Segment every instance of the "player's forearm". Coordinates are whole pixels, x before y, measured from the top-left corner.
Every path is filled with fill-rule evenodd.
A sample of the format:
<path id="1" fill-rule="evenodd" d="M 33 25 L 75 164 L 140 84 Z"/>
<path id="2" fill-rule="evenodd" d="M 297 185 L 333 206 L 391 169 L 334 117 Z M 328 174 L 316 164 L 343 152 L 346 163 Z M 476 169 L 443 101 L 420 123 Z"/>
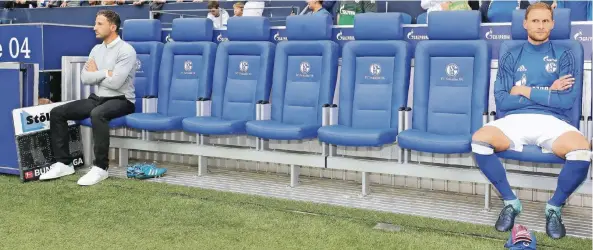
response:
<path id="1" fill-rule="evenodd" d="M 93 85 L 98 84 L 105 79 L 106 75 L 106 71 L 104 70 L 90 72 L 85 69 L 84 68 L 81 74 L 81 82 L 84 84 L 89 85 Z"/>
<path id="2" fill-rule="evenodd" d="M 497 91 L 499 92 L 495 92 L 495 100 L 497 108 L 502 111 L 509 111 L 518 109 L 533 105 L 533 102 L 525 97 L 516 95 L 512 95 L 507 92 L 503 91 Z"/>
<path id="3" fill-rule="evenodd" d="M 538 89 L 533 88 L 531 90 L 529 98 L 536 103 L 542 105 L 554 108 L 565 109 L 570 109 L 573 105 L 576 99 L 576 96 L 572 90 L 572 89 L 565 91 L 557 91 Z"/>

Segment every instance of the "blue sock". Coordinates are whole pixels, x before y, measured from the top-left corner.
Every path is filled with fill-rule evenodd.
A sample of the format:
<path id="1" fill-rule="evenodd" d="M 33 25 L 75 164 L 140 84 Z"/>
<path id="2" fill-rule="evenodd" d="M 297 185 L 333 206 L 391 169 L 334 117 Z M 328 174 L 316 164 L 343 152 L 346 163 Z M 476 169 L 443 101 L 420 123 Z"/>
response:
<path id="1" fill-rule="evenodd" d="M 560 207 L 564 204 L 569 197 L 583 182 L 587 177 L 589 166 L 589 162 L 590 152 L 587 150 L 577 150 L 571 152 L 566 155 L 566 162 L 559 175 L 556 190 L 554 194 L 548 203 L 553 206 Z"/>
<path id="2" fill-rule="evenodd" d="M 485 143 L 481 142 L 477 142 L 473 141 L 472 144 L 472 150 L 474 153 L 475 159 L 478 167 L 491 183 L 492 183 L 502 196 L 503 200 L 508 201 L 517 199 L 511 188 L 506 175 L 506 171 L 503 166 L 500 160 L 494 153 L 493 147 Z"/>

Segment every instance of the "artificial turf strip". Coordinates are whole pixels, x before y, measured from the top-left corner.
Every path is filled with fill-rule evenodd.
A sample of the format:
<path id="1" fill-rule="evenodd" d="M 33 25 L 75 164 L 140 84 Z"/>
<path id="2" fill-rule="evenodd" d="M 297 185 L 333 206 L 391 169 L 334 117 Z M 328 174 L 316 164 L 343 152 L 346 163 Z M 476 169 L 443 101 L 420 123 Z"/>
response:
<path id="1" fill-rule="evenodd" d="M 492 227 L 412 216 L 269 198 L 142 181 L 110 178 L 95 186 L 81 187 L 76 184 L 79 175 L 69 176 L 59 180 L 21 184 L 17 177 L 0 175 L 0 234 L 2 238 L 1 246 L 5 249 L 341 249 L 501 249 L 509 233 L 497 233 Z M 561 240 L 551 240 L 545 234 L 537 233 L 538 249 L 592 249 L 592 240 L 567 237 Z M 380 222 L 396 225 L 396 230 L 389 231 L 373 229 Z"/>

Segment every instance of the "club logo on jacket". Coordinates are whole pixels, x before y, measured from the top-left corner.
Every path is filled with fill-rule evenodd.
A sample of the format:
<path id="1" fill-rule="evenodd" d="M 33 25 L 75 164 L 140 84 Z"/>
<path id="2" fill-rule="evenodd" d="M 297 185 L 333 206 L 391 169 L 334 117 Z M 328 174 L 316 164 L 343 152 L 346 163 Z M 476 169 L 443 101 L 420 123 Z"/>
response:
<path id="1" fill-rule="evenodd" d="M 553 73 L 557 71 L 557 59 L 551 58 L 549 56 L 545 56 L 543 59 L 544 62 L 546 62 L 545 68 L 546 72 L 551 73 Z"/>

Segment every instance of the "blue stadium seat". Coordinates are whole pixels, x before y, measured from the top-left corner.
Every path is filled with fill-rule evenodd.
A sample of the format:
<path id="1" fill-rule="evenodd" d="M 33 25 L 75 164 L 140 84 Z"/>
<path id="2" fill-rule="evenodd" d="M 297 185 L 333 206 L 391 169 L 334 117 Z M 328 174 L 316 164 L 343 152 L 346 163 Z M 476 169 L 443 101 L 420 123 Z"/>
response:
<path id="1" fill-rule="evenodd" d="M 379 146 L 395 142 L 400 121 L 399 110 L 407 105 L 407 101 L 410 77 L 410 65 L 411 57 L 408 43 L 403 40 L 402 15 L 398 13 L 365 13 L 355 15 L 354 26 L 355 41 L 348 42 L 343 48 L 339 92 L 340 106 L 338 110 L 338 124 L 321 127 L 318 132 L 319 140 L 330 144 L 346 146 Z"/>
<path id="2" fill-rule="evenodd" d="M 401 24 L 411 24 L 412 22 L 412 18 L 409 14 L 405 13 L 398 13 L 401 14 L 402 20 Z"/>
<path id="3" fill-rule="evenodd" d="M 417 16 L 416 20 L 416 24 L 426 24 L 427 22 L 427 13 L 425 12 L 426 13 L 421 13 L 421 14 Z"/>
<path id="4" fill-rule="evenodd" d="M 157 96 L 157 91 L 158 73 L 160 65 L 163 47 L 161 40 L 161 21 L 154 19 L 138 19 L 136 20 L 125 20 L 123 27 L 123 39 L 131 45 L 136 50 L 137 58 L 137 64 L 134 84 L 136 97 L 135 102 L 136 109 L 135 112 L 139 113 L 143 112 L 143 98 L 153 98 Z M 125 117 L 120 117 L 110 121 L 109 126 L 113 128 L 121 127 L 125 126 Z M 80 125 L 92 127 L 90 118 L 80 121 Z"/>
<path id="5" fill-rule="evenodd" d="M 131 128 L 152 131 L 168 131 L 181 130 L 183 118 L 196 116 L 197 112 L 196 103 L 198 99 L 209 98 L 211 93 L 211 88 L 216 49 L 216 44 L 212 42 L 213 31 L 212 20 L 204 18 L 179 18 L 173 20 L 171 36 L 174 41 L 165 44 L 160 67 L 158 93 L 159 100 L 156 113 L 136 113 L 126 116 L 126 125 Z"/>
<path id="6" fill-rule="evenodd" d="M 429 14 L 428 31 L 429 40 L 419 42 L 416 47 L 413 92 L 412 128 L 401 132 L 398 136 L 398 143 L 403 148 L 422 152 L 447 154 L 471 152 L 471 137 L 483 124 L 484 113 L 487 112 L 488 101 L 490 62 L 490 52 L 486 40 L 480 40 L 479 34 L 481 19 L 479 11 L 436 11 Z"/>
<path id="7" fill-rule="evenodd" d="M 227 33 L 229 40 L 218 45 L 213 80 L 211 105 L 205 105 L 211 107 L 211 111 L 196 117 L 187 118 L 183 119 L 183 131 L 211 135 L 236 134 L 245 134 L 245 122 L 256 119 L 256 102 L 269 99 L 272 82 L 273 63 L 275 52 L 275 44 L 269 42 L 270 29 L 269 20 L 264 17 L 233 17 L 228 20 Z"/>
<path id="8" fill-rule="evenodd" d="M 574 75 L 575 83 L 572 90 L 579 93 L 572 108 L 564 112 L 571 118 L 573 127 L 579 128 L 582 108 L 582 95 L 584 54 L 582 45 L 577 41 L 571 39 L 570 34 L 571 30 L 570 15 L 570 9 L 561 9 L 559 8 L 554 10 L 554 28 L 550 35 L 550 39 L 554 43 L 565 47 L 572 50 L 576 62 L 575 66 L 578 73 Z M 522 152 L 510 150 L 497 153 L 498 156 L 502 158 L 523 161 L 541 163 L 564 163 L 564 159 L 558 157 L 552 153 L 543 153 L 540 147 L 533 145 L 525 145 Z M 513 12 L 513 19 L 511 28 L 512 32 L 511 35 L 513 40 L 503 42 L 500 48 L 499 56 L 503 55 L 514 47 L 523 45 L 527 39 L 527 34 L 523 26 L 523 22 L 525 15 L 525 10 L 517 10 Z M 497 109 L 496 118 L 504 117 L 505 113 Z"/>
<path id="9" fill-rule="evenodd" d="M 339 47 L 337 43 L 331 41 L 332 35 L 331 25 L 332 21 L 330 15 L 302 15 L 287 17 L 286 31 L 288 40 L 277 44 L 274 65 L 274 72 L 271 99 L 271 120 L 250 121 L 246 125 L 247 134 L 261 138 L 281 140 L 295 140 L 313 138 L 317 137 L 317 131 L 322 123 L 322 106 L 333 102 L 337 74 Z"/>

